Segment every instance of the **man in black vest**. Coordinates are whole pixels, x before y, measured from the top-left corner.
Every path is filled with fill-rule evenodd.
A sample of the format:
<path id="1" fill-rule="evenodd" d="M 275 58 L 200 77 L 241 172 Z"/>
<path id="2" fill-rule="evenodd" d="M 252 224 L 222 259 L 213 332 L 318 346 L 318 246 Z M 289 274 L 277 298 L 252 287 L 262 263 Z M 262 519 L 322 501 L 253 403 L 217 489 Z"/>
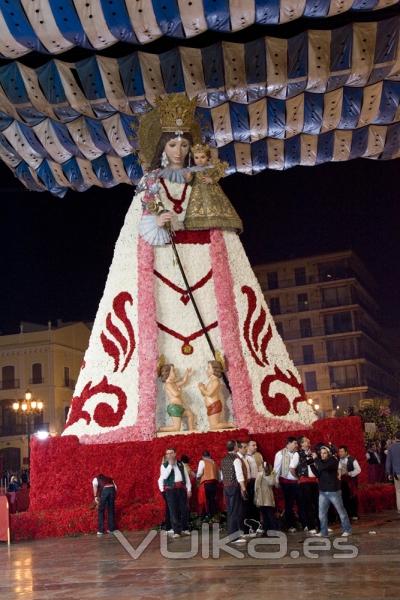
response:
<path id="1" fill-rule="evenodd" d="M 103 474 L 99 474 L 93 479 L 92 484 L 94 496 L 94 499 L 98 507 L 98 528 L 97 535 L 101 537 L 104 533 L 104 522 L 105 510 L 107 507 L 109 532 L 112 533 L 115 529 L 115 507 L 116 485 L 112 478 Z"/>
<path id="2" fill-rule="evenodd" d="M 224 488 L 224 492 L 227 508 L 227 527 L 229 536 L 236 537 L 232 542 L 239 544 L 246 543 L 246 539 L 241 535 L 241 528 L 243 516 L 243 502 L 247 500 L 245 466 L 243 460 L 237 453 L 238 447 L 235 441 L 231 440 L 226 443 L 228 452 L 221 462 L 221 470 Z"/>
<path id="3" fill-rule="evenodd" d="M 189 526 L 189 512 L 188 499 L 191 495 L 191 482 L 183 463 L 177 460 L 175 448 L 168 448 L 166 451 L 166 461 L 161 465 L 160 476 L 158 481 L 160 491 L 165 491 L 165 497 L 169 510 L 172 528 L 174 533 L 172 537 L 178 538 L 182 535 L 190 535 Z"/>
<path id="4" fill-rule="evenodd" d="M 353 520 L 358 520 L 358 476 L 361 472 L 360 466 L 357 460 L 353 457 L 349 455 L 347 446 L 341 445 L 338 450 L 339 464 L 339 471 L 341 482 L 342 497 L 344 506 L 349 516 Z"/>
<path id="5" fill-rule="evenodd" d="M 318 524 L 318 519 L 319 491 L 317 479 L 310 466 L 314 461 L 311 450 L 310 440 L 305 435 L 298 439 L 299 450 L 295 452 L 290 462 L 289 469 L 293 476 L 298 478 L 298 496 L 300 517 L 304 530 L 313 535 L 317 533 Z"/>

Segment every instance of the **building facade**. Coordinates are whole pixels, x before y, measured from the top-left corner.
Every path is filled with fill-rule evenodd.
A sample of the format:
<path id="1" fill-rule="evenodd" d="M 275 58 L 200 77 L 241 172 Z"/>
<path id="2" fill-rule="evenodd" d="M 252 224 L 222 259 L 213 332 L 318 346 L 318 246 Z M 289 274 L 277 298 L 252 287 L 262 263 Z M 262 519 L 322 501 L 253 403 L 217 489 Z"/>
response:
<path id="1" fill-rule="evenodd" d="M 386 337 L 380 321 L 377 287 L 374 279 L 353 251 L 340 252 L 259 265 L 254 268 L 279 331 L 301 375 L 308 397 L 318 404 L 323 415 L 328 416 L 352 406 L 359 407 L 367 398 L 380 399 L 394 408 L 399 406 L 400 377 L 400 362 L 385 342 Z"/>
<path id="2" fill-rule="evenodd" d="M 75 384 L 89 339 L 90 329 L 86 324 L 80 322 L 67 324 L 60 323 L 56 328 L 41 326 L 27 323 L 21 325 L 21 331 L 17 334 L 0 336 L 0 469 L 14 471 L 28 465 L 28 431 L 32 432 L 41 429 L 46 429 L 53 435 L 61 433 L 70 404 Z M 17 400 L 22 400 L 27 389 L 31 391 L 33 399 L 43 401 L 43 413 L 31 417 L 16 413 L 12 406 Z"/>

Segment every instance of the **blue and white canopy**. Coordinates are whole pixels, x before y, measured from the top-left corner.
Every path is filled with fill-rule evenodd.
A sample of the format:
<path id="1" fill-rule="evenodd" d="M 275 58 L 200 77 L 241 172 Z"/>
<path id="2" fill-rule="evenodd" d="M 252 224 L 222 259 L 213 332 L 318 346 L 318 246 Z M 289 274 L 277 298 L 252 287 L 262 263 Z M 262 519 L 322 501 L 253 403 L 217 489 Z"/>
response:
<path id="1" fill-rule="evenodd" d="M 68 189 L 83 191 L 94 185 L 105 187 L 136 182 L 142 173 L 136 154 L 138 117 L 152 106 L 159 95 L 182 91 L 198 99 L 198 112 L 205 141 L 217 147 L 220 157 L 229 163 L 230 172 L 256 173 L 264 169 L 286 169 L 296 165 L 313 165 L 328 161 L 343 161 L 358 157 L 389 159 L 400 156 L 400 16 L 376 22 L 355 23 L 331 30 L 310 30 L 289 39 L 265 37 L 246 43 L 220 42 L 204 48 L 177 47 L 162 54 L 136 52 L 117 59 L 96 55 L 75 63 L 54 59 L 34 70 L 15 60 L 0 68 L 0 157 L 30 190 L 47 190 L 62 197 Z"/>
<path id="2" fill-rule="evenodd" d="M 164 36 L 180 39 L 193 37 L 208 31 L 226 33 L 239 31 L 254 24 L 273 25 L 291 22 L 301 17 L 316 18 L 330 17 L 350 11 L 358 12 L 375 11 L 397 4 L 400 0 L 0 0 L 0 56 L 14 59 L 33 51 L 55 54 L 59 54 L 75 47 L 100 50 L 119 42 L 135 44 L 146 44 Z"/>

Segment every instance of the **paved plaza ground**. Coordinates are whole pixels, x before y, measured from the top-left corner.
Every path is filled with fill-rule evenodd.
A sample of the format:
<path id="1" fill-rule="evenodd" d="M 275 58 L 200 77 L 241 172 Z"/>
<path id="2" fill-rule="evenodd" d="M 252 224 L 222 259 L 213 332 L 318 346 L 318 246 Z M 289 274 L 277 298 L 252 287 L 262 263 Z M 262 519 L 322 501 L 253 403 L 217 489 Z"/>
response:
<path id="1" fill-rule="evenodd" d="M 312 537 L 312 547 L 307 546 L 306 533 L 288 534 L 287 551 L 284 546 L 280 546 L 285 555 L 279 558 L 259 558 L 249 555 L 245 548 L 237 549 L 241 556 L 233 557 L 222 550 L 219 558 L 202 558 L 206 544 L 199 543 L 199 550 L 194 558 L 167 558 L 160 552 L 160 538 L 158 534 L 139 558 L 134 559 L 127 550 L 128 541 L 134 549 L 144 540 L 146 533 L 130 532 L 117 537 L 109 534 L 99 538 L 95 535 L 41 540 L 14 544 L 9 548 L 4 544 L 0 544 L 0 597 L 5 600 L 48 600 L 71 599 L 84 600 L 112 598 L 116 600 L 159 600 L 164 598 L 177 600 L 252 599 L 265 598 L 269 600 L 303 599 L 328 600 L 400 600 L 399 576 L 400 560 L 400 515 L 393 511 L 364 517 L 354 526 L 354 534 L 347 540 L 340 538 L 339 546 L 335 550 L 333 542 L 341 532 L 335 528 L 329 544 L 331 549 L 320 550 L 318 558 L 307 558 L 309 552 L 315 553 L 315 544 L 324 545 L 327 541 Z M 191 542 L 189 538 L 168 542 L 168 551 L 189 552 Z M 279 552 L 279 546 L 260 546 L 250 552 Z M 340 547 L 341 543 L 354 546 L 357 550 Z M 345 558 L 353 552 L 358 554 L 353 558 Z"/>

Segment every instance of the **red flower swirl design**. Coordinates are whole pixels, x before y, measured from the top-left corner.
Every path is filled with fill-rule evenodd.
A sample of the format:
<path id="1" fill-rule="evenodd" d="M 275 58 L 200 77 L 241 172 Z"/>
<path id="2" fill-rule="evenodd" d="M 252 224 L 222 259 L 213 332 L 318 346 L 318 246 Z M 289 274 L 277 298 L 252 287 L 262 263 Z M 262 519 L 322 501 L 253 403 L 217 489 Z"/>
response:
<path id="1" fill-rule="evenodd" d="M 126 291 L 120 293 L 113 299 L 113 305 L 114 315 L 125 325 L 127 336 L 113 323 L 111 313 L 108 313 L 106 320 L 106 326 L 107 332 L 111 335 L 113 339 L 107 336 L 103 330 L 100 337 L 104 349 L 107 354 L 113 358 L 114 362 L 114 372 L 118 371 L 120 366 L 121 358 L 125 359 L 121 371 L 122 373 L 128 365 L 135 349 L 136 344 L 134 330 L 131 322 L 127 315 L 125 307 L 126 303 L 133 304 L 132 296 Z"/>
<path id="2" fill-rule="evenodd" d="M 92 380 L 87 383 L 79 396 L 75 396 L 72 400 L 72 407 L 66 425 L 68 427 L 83 418 L 88 425 L 92 419 L 90 415 L 83 407 L 89 399 L 98 394 L 107 394 L 117 396 L 118 400 L 117 410 L 115 412 L 111 405 L 105 402 L 100 402 L 95 408 L 93 415 L 93 420 L 102 427 L 115 427 L 120 423 L 125 413 L 127 406 L 127 397 L 124 391 L 119 387 L 109 383 L 106 376 L 99 383 L 92 387 Z"/>
<path id="3" fill-rule="evenodd" d="M 279 381 L 297 389 L 298 394 L 293 401 L 293 409 L 297 412 L 297 404 L 306 400 L 304 388 L 291 371 L 288 371 L 288 375 L 282 372 L 276 365 L 275 368 L 274 373 L 266 376 L 261 384 L 261 392 L 264 404 L 269 412 L 276 416 L 284 416 L 290 411 L 291 405 L 289 399 L 282 393 L 277 393 L 273 396 L 270 395 L 270 389 L 272 382 Z"/>
<path id="4" fill-rule="evenodd" d="M 248 308 L 243 330 L 244 337 L 248 348 L 257 365 L 261 367 L 269 365 L 267 354 L 268 345 L 272 337 L 272 329 L 270 323 L 267 329 L 260 342 L 260 336 L 266 324 L 266 311 L 262 306 L 258 316 L 254 322 L 250 332 L 251 322 L 257 307 L 257 298 L 253 289 L 248 286 L 243 286 L 242 289 L 243 294 L 247 295 Z"/>

